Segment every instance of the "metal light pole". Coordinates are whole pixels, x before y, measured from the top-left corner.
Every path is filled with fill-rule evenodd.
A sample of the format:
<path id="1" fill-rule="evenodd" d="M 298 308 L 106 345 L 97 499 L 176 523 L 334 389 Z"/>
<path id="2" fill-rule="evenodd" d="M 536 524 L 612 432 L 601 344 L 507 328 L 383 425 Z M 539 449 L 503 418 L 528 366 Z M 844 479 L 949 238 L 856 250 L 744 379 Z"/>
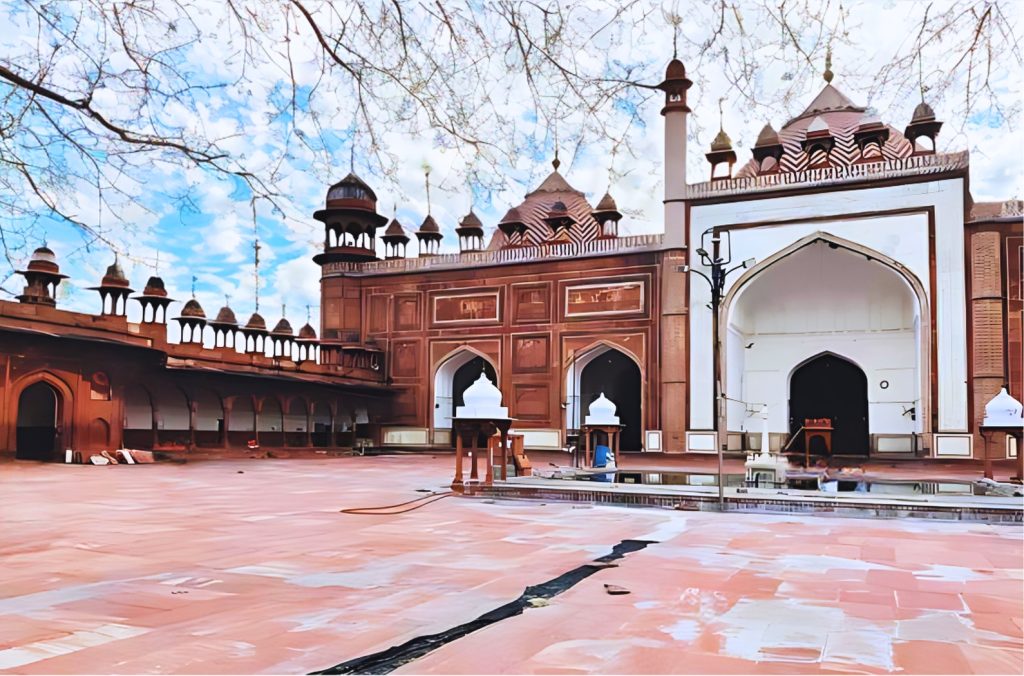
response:
<path id="1" fill-rule="evenodd" d="M 721 371 L 720 356 L 721 352 L 719 311 L 727 276 L 735 271 L 753 266 L 756 260 L 751 258 L 732 268 L 727 268 L 731 261 L 731 249 L 728 229 L 718 233 L 712 226 L 701 234 L 701 247 L 697 251 L 703 266 L 710 268 L 710 276 L 687 265 L 682 266 L 681 271 L 685 273 L 692 272 L 704 279 L 710 286 L 711 296 L 713 343 L 713 390 L 714 412 L 713 427 L 716 442 L 718 498 L 719 508 L 724 510 L 724 475 L 723 466 L 727 440 L 723 441 L 724 431 L 720 422 L 723 418 L 724 387 L 721 381 Z M 708 252 L 708 239 L 710 239 L 711 253 Z"/>

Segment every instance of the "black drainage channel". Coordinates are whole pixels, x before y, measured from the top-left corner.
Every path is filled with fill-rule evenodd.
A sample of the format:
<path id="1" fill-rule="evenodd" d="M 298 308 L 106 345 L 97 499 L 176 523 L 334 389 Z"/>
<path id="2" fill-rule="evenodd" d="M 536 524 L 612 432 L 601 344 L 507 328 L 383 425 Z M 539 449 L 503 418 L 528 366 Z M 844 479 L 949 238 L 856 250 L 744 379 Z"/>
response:
<path id="1" fill-rule="evenodd" d="M 626 539 L 614 546 L 612 552 L 538 585 L 528 586 L 520 597 L 488 612 L 473 620 L 440 633 L 416 637 L 403 644 L 375 653 L 350 660 L 313 674 L 386 674 L 455 640 L 502 620 L 522 614 L 525 609 L 531 607 L 531 599 L 549 599 L 563 592 L 608 566 L 604 565 L 622 558 L 627 554 L 643 549 L 656 541 Z"/>

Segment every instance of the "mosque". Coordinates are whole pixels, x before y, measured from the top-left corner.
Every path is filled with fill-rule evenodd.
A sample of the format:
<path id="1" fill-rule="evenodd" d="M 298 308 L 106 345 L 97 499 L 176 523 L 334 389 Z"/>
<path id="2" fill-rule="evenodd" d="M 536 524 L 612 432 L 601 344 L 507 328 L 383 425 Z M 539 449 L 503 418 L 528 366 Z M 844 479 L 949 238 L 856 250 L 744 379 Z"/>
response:
<path id="1" fill-rule="evenodd" d="M 689 79 L 681 61 L 672 60 L 660 85 L 665 136 L 663 234 L 621 236 L 619 206 L 609 192 L 594 201 L 559 171 L 559 165 L 490 229 L 471 211 L 457 225 L 459 253 L 441 253 L 442 230 L 430 213 L 414 231 L 379 213 L 374 189 L 352 173 L 328 189 L 324 208 L 312 214 L 323 226 L 320 332 L 307 324 L 296 333 L 284 317 L 271 330 L 257 311 L 242 325 L 228 306 L 210 318 L 193 298 L 179 307 L 180 340 L 171 341 L 166 320 L 174 302 L 157 276 L 137 296 L 115 262 L 97 287 L 102 314 L 89 315 L 57 309 L 55 289 L 63 278 L 53 251 L 40 247 L 22 272 L 27 284 L 16 302 L 0 302 L 0 363 L 3 369 L 0 454 L 21 458 L 62 458 L 65 449 L 144 448 L 178 450 L 368 446 L 421 450 L 453 447 L 452 419 L 466 389 L 483 374 L 498 387 L 527 449 L 559 450 L 573 444 L 589 405 L 603 393 L 618 409 L 622 452 L 703 453 L 757 451 L 765 438 L 773 450 L 800 449 L 807 422 L 828 420 L 833 455 L 900 460 L 978 458 L 982 448 L 979 426 L 986 404 L 1002 387 L 1021 400 L 1024 236 L 1021 202 L 975 203 L 971 198 L 968 152 L 936 152 L 941 123 L 923 100 L 902 131 L 878 119 L 831 84 L 832 75 L 802 113 L 775 128 L 767 123 L 743 161 L 722 129 L 706 154 L 709 180 L 690 182 L 686 163 Z M 142 304 L 142 323 L 126 321 L 128 300 Z M 1014 441 L 998 437 L 999 458 L 1017 454 Z"/>

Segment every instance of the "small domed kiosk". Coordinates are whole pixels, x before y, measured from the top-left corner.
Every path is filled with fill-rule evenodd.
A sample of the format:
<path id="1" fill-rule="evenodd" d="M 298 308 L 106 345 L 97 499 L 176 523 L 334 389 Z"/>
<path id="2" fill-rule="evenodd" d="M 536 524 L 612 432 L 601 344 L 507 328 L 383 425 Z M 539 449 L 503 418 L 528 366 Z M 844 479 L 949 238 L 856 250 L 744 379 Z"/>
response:
<path id="1" fill-rule="evenodd" d="M 593 465 L 593 451 L 599 441 L 606 441 L 614 457 L 618 457 L 619 449 L 619 439 L 622 428 L 619 416 L 615 415 L 618 407 L 602 393 L 590 405 L 580 432 L 583 439 L 583 452 L 582 457 L 577 451 L 576 458 L 577 465 L 588 467 Z"/>
<path id="2" fill-rule="evenodd" d="M 26 278 L 27 283 L 21 295 L 17 296 L 18 302 L 56 307 L 56 290 L 59 285 L 68 275 L 61 274 L 54 252 L 44 245 L 34 251 L 25 270 L 16 271 Z"/>
<path id="3" fill-rule="evenodd" d="M 990 449 L 991 434 L 1002 432 L 1016 440 L 1017 456 L 1016 475 L 1012 478 L 1016 481 L 1024 483 L 1024 439 L 1024 408 L 1020 402 L 1008 393 L 1007 387 L 1003 387 L 998 394 L 986 404 L 984 417 L 979 427 L 984 443 L 984 476 L 988 479 L 994 478 Z"/>
<path id="4" fill-rule="evenodd" d="M 471 467 L 469 482 L 478 483 L 477 459 L 481 451 L 478 440 L 482 436 L 490 438 L 496 434 L 501 438 L 497 446 L 500 453 L 499 459 L 494 457 L 495 445 L 489 443 L 485 452 L 486 468 L 484 483 L 489 485 L 493 482 L 495 461 L 499 462 L 501 480 L 507 479 L 507 464 L 508 432 L 513 420 L 508 414 L 508 408 L 502 405 L 502 392 L 483 374 L 463 392 L 464 405 L 456 407 L 456 414 L 452 419 L 452 426 L 456 439 L 456 461 L 455 474 L 452 484 L 453 490 L 464 492 L 466 482 L 463 477 L 463 452 L 469 452 Z M 465 449 L 463 441 L 470 438 L 470 446 Z"/>
<path id="5" fill-rule="evenodd" d="M 175 321 L 179 323 L 181 331 L 181 341 L 184 343 L 191 343 L 202 344 L 203 340 L 203 330 L 207 323 L 205 312 L 197 300 L 193 298 L 186 302 L 181 311 L 180 316 L 176 317 Z"/>

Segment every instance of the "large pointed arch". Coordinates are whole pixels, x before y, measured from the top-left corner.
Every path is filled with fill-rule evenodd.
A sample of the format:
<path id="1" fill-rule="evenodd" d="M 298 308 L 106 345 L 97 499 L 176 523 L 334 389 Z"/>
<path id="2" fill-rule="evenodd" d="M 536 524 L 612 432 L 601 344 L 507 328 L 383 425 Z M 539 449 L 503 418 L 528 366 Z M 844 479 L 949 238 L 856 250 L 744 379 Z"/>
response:
<path id="1" fill-rule="evenodd" d="M 724 381 L 728 382 L 730 353 L 734 356 L 743 349 L 730 349 L 730 341 L 734 339 L 730 332 L 734 310 L 745 294 L 763 274 L 784 262 L 792 256 L 818 243 L 823 243 L 830 249 L 840 249 L 864 257 L 868 262 L 877 264 L 896 277 L 912 298 L 916 323 L 914 341 L 916 349 L 916 379 L 915 388 L 918 403 L 915 412 L 915 434 L 928 435 L 932 430 L 932 408 L 933 394 L 931 386 L 932 324 L 928 293 L 918 277 L 907 267 L 882 252 L 824 231 L 817 231 L 794 242 L 744 271 L 728 289 L 720 306 L 721 347 L 718 351 L 720 372 Z M 719 412 L 719 429 L 731 429 L 729 406 L 724 406 Z M 820 350 L 814 350 L 802 356 L 801 361 L 805 362 L 817 357 Z M 838 354 L 841 358 L 857 363 L 849 354 Z"/>
<path id="2" fill-rule="evenodd" d="M 475 359 L 482 359 L 485 363 L 489 364 L 495 375 L 495 385 L 500 388 L 500 372 L 498 366 L 490 356 L 470 345 L 462 345 L 448 353 L 438 361 L 432 373 L 431 384 L 431 398 L 432 406 L 431 417 L 432 429 L 437 430 L 447 430 L 451 428 L 452 407 L 457 394 L 452 389 L 455 375 L 458 370 Z"/>
<path id="3" fill-rule="evenodd" d="M 7 418 L 11 423 L 8 427 L 7 448 L 17 449 L 17 431 L 18 407 L 20 398 L 25 389 L 42 382 L 50 386 L 55 392 L 59 399 L 59 404 L 57 414 L 58 440 L 61 446 L 73 448 L 77 440 L 74 427 L 74 406 L 75 402 L 72 389 L 60 376 L 48 371 L 34 371 L 18 378 L 11 383 L 10 389 L 11 395 L 8 399 Z"/>
<path id="4" fill-rule="evenodd" d="M 644 369 L 640 360 L 633 352 L 611 341 L 599 339 L 576 351 L 563 363 L 564 385 L 565 435 L 570 435 L 577 432 L 585 418 L 590 402 L 603 391 L 615 402 L 624 426 L 622 436 L 623 450 L 641 450 L 646 408 Z M 594 376 L 588 367 L 611 354 L 615 354 L 636 369 L 622 368 L 620 373 L 609 374 L 616 380 L 621 379 L 622 383 L 610 382 L 602 386 L 599 382 L 591 383 L 587 375 Z M 621 387 L 621 394 L 614 392 Z"/>

